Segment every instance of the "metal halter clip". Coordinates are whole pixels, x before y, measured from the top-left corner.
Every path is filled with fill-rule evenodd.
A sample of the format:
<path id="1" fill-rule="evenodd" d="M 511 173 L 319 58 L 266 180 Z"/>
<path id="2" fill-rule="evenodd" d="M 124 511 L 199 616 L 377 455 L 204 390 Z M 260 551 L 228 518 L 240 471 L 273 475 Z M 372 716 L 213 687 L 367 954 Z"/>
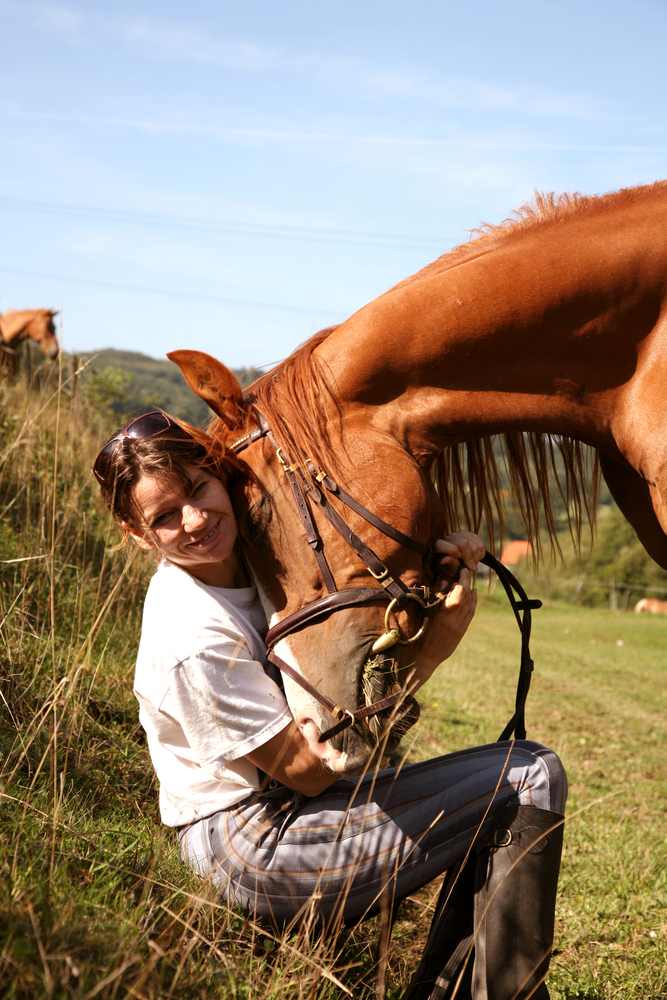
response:
<path id="1" fill-rule="evenodd" d="M 492 832 L 491 845 L 497 847 L 509 847 L 513 840 L 512 830 L 507 829 L 499 829 Z"/>
<path id="2" fill-rule="evenodd" d="M 283 456 L 283 451 L 281 447 L 276 448 L 276 453 L 279 461 L 282 466 L 285 473 L 294 472 L 299 468 L 298 464 L 287 465 L 287 462 Z"/>

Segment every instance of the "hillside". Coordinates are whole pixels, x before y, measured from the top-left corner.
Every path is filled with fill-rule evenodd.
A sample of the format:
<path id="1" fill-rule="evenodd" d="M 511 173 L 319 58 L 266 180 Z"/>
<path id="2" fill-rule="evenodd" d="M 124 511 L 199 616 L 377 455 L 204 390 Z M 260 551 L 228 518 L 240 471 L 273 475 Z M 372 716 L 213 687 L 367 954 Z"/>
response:
<path id="1" fill-rule="evenodd" d="M 585 534 L 582 556 L 578 558 L 569 539 L 566 502 L 555 484 L 551 485 L 550 498 L 559 534 L 564 563 L 547 584 L 550 593 L 557 593 L 569 601 L 576 592 L 576 603 L 607 604 L 610 599 L 610 580 L 613 580 L 623 606 L 632 606 L 640 596 L 663 596 L 667 591 L 667 574 L 650 559 L 630 527 L 615 506 L 604 481 L 601 485 L 598 510 L 599 528 L 597 541 L 591 553 Z M 81 398 L 104 420 L 103 436 L 136 414 L 157 406 L 196 425 L 204 425 L 212 414 L 206 404 L 191 392 L 177 366 L 167 360 L 154 359 L 139 352 L 122 351 L 108 348 L 94 354 L 78 356 L 78 365 L 89 362 L 79 381 Z M 506 492 L 505 535 L 506 539 L 521 539 L 526 537 L 520 509 L 500 461 L 501 448 L 499 440 L 494 448 L 501 467 L 501 481 Z M 45 361 L 34 346 L 32 352 L 33 382 L 57 382 L 59 366 Z M 234 369 L 242 385 L 247 385 L 260 374 L 260 369 Z M 562 483 L 565 479 L 562 457 L 556 452 L 555 466 Z M 536 585 L 527 567 L 519 572 L 530 589 Z M 71 369 L 72 357 L 65 357 L 62 374 L 67 375 Z"/>
<path id="2" fill-rule="evenodd" d="M 79 356 L 79 362 L 90 361 L 89 367 L 81 378 L 82 391 L 99 403 L 108 405 L 120 417 L 153 407 L 160 407 L 196 425 L 204 424 L 212 414 L 206 404 L 191 392 L 177 366 L 168 360 L 158 360 L 137 352 L 121 351 L 109 348 L 92 354 Z M 261 373 L 258 369 L 244 368 L 234 370 L 242 385 L 247 385 Z"/>

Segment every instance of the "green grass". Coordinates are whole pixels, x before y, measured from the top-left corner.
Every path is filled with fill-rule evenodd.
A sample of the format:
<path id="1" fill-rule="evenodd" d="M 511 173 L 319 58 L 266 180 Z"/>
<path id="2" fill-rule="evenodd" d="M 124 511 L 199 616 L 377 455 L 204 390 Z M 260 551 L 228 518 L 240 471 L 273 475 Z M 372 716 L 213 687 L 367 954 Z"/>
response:
<path id="1" fill-rule="evenodd" d="M 375 956 L 379 921 L 324 940 L 304 932 L 279 937 L 220 905 L 211 889 L 181 867 L 172 833 L 160 826 L 155 783 L 131 688 L 142 596 L 152 566 L 138 559 L 127 569 L 123 555 L 111 551 L 116 534 L 97 502 L 89 466 L 111 420 L 63 397 L 50 400 L 6 387 L 0 391 L 0 995 L 12 1000 L 137 998 L 161 1000 L 371 997 L 376 983 Z M 550 980 L 554 999 L 667 998 L 666 925 L 667 886 L 664 655 L 667 620 L 555 605 L 535 614 L 533 650 L 537 665 L 528 705 L 528 736 L 556 748 L 568 769 L 571 792 L 557 926 L 557 949 Z M 480 611 L 463 646 L 430 683 L 422 698 L 423 720 L 411 739 L 413 756 L 421 758 L 494 739 L 511 713 L 519 646 L 515 622 L 499 590 L 480 600 Z M 399 998 L 424 943 L 436 886 L 403 903 L 392 938 L 387 975 L 388 998 Z"/>
<path id="2" fill-rule="evenodd" d="M 667 697 L 665 691 L 665 652 L 667 648 L 667 619 L 556 605 L 534 613 L 532 650 L 536 665 L 527 710 L 528 737 L 556 749 L 567 770 L 570 788 L 556 931 L 557 953 L 551 966 L 550 983 L 554 998 L 650 998 L 667 996 Z M 480 609 L 462 647 L 429 684 L 422 699 L 424 734 L 419 738 L 418 753 L 440 752 L 495 739 L 511 714 L 519 652 L 518 633 L 499 587 L 489 600 L 481 590 Z"/>

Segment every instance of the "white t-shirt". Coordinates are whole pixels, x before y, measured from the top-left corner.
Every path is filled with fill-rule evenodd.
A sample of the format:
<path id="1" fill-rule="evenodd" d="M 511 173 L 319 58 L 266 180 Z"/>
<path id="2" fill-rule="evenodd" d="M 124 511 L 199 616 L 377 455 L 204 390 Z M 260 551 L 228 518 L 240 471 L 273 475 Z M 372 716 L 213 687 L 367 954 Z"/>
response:
<path id="1" fill-rule="evenodd" d="M 187 824 L 237 803 L 260 787 L 259 770 L 244 757 L 281 731 L 293 718 L 281 690 L 262 668 L 267 650 L 261 637 L 266 631 L 266 620 L 254 586 L 240 589 L 224 589 L 205 585 L 176 565 L 164 559 L 151 581 L 146 596 L 134 688 L 140 707 L 140 720 L 146 732 L 150 752 L 160 785 L 160 809 L 163 822 L 174 827 Z"/>

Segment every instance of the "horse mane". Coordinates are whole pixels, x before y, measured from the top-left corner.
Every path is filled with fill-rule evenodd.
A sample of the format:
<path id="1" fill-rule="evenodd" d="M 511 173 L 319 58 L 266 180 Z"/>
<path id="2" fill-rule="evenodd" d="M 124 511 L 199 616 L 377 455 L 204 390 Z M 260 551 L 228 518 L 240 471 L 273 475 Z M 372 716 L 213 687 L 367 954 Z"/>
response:
<path id="1" fill-rule="evenodd" d="M 513 498 L 526 535 L 539 561 L 544 536 L 552 554 L 560 554 L 554 496 L 561 496 L 569 530 L 576 548 L 580 549 L 584 523 L 594 530 L 601 478 L 598 452 L 576 440 L 527 432 L 516 432 L 481 438 L 446 448 L 431 467 L 431 477 L 442 502 L 448 531 L 464 528 L 485 532 L 491 550 L 505 538 L 508 501 Z M 334 448 L 320 421 L 325 402 L 332 402 L 342 422 L 342 412 L 326 367 L 313 352 L 337 327 L 330 327 L 314 335 L 280 364 L 252 384 L 245 393 L 252 410 L 256 408 L 267 418 L 279 443 L 293 462 L 298 462 L 306 475 L 305 462 L 308 457 L 335 474 L 340 467 Z M 667 180 L 597 196 L 535 192 L 534 198 L 499 225 L 482 224 L 470 241 L 460 245 L 393 287 L 400 288 L 429 275 L 457 265 L 516 239 L 537 227 L 557 224 L 579 214 L 594 215 L 646 197 L 667 186 Z"/>
<path id="2" fill-rule="evenodd" d="M 253 382 L 246 392 L 247 401 L 267 419 L 278 442 L 292 461 L 297 461 L 303 469 L 308 458 L 321 464 L 327 464 L 331 471 L 338 466 L 331 442 L 321 425 L 322 408 L 330 401 L 342 420 L 342 413 L 325 365 L 314 354 L 315 350 L 337 327 L 333 326 L 320 331 L 299 347 L 286 359 L 269 372 Z"/>
<path id="3" fill-rule="evenodd" d="M 491 551 L 506 538 L 506 516 L 510 498 L 514 498 L 526 539 L 530 541 L 535 561 L 539 563 L 542 555 L 542 540 L 545 535 L 552 556 L 561 554 L 558 538 L 558 527 L 553 497 L 556 492 L 563 501 L 569 531 L 576 550 L 581 549 L 583 527 L 587 523 L 594 532 L 601 478 L 598 452 L 577 440 L 565 437 L 557 438 L 532 432 L 515 432 L 481 438 L 446 448 L 434 464 L 431 474 L 445 511 L 445 522 L 451 529 L 464 528 L 485 532 Z M 558 469 L 557 456 L 562 461 L 562 470 Z"/>
<path id="4" fill-rule="evenodd" d="M 483 223 L 471 232 L 470 240 L 456 246 L 419 271 L 396 284 L 390 291 L 410 284 L 417 280 L 461 264 L 491 250 L 520 238 L 527 231 L 560 223 L 576 215 L 593 216 L 649 197 L 662 189 L 667 193 L 667 179 L 647 185 L 621 189 L 601 195 L 584 196 L 577 192 L 558 194 L 551 192 L 535 191 L 532 200 L 526 203 L 499 224 Z"/>

